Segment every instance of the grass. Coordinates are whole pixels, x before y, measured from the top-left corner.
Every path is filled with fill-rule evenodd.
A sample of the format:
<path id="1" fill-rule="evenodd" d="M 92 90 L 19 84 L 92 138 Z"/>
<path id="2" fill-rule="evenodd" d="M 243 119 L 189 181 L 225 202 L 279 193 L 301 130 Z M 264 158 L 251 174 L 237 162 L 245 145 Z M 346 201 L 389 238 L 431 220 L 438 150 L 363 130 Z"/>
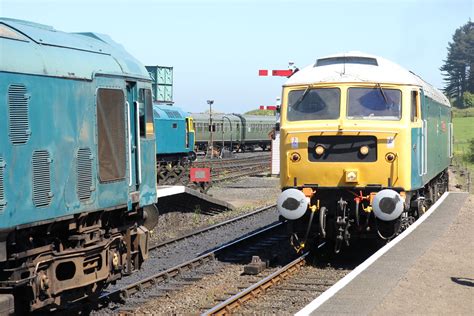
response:
<path id="1" fill-rule="evenodd" d="M 469 117 L 474 117 L 474 107 L 464 109 L 460 109 L 456 108 L 453 107 L 453 116 L 454 118 Z"/>
<path id="2" fill-rule="evenodd" d="M 474 175 L 474 163 L 468 161 L 466 156 L 469 151 L 469 140 L 474 138 L 474 108 L 460 110 L 458 109 L 454 109 L 453 123 L 454 127 L 454 155 L 453 164 L 462 169 L 469 169 L 471 174 Z M 472 191 L 474 188 L 471 187 Z"/>

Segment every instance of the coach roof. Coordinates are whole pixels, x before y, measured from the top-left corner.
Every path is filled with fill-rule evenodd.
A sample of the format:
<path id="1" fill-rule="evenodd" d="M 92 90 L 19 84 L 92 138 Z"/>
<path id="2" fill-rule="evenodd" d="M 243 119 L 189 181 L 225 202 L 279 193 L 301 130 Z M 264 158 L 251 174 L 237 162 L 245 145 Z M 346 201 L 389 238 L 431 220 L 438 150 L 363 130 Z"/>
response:
<path id="1" fill-rule="evenodd" d="M 314 63 L 297 72 L 287 80 L 284 86 L 304 85 L 320 83 L 330 83 L 334 82 L 341 83 L 373 82 L 377 83 L 398 84 L 405 84 L 418 86 L 422 87 L 426 95 L 440 103 L 450 106 L 449 101 L 443 93 L 429 84 L 412 72 L 384 58 L 360 52 L 348 52 L 327 56 L 319 59 Z"/>
<path id="2" fill-rule="evenodd" d="M 52 27 L 26 21 L 4 18 L 0 18 L 0 71 L 34 74 L 49 76 L 65 77 L 91 80 L 95 73 L 116 74 L 149 79 L 149 74 L 141 63 L 125 51 L 123 47 L 106 35 L 95 33 L 69 33 L 56 30 Z"/>

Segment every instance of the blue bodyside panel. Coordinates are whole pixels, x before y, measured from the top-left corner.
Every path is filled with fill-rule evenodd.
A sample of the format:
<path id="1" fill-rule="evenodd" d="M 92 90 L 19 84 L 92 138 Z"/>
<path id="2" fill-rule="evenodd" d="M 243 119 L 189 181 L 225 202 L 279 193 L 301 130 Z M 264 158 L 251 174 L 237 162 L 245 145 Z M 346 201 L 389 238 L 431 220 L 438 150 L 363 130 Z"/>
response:
<path id="1" fill-rule="evenodd" d="M 142 184 L 140 187 L 140 198 L 139 205 L 144 206 L 156 203 L 157 199 L 156 180 L 156 169 L 155 146 L 155 140 L 146 140 L 142 139 L 141 144 L 142 158 L 141 156 L 142 164 Z"/>
<path id="2" fill-rule="evenodd" d="M 421 158 L 422 160 L 421 151 L 421 140 L 422 142 L 421 133 L 421 128 L 412 128 L 411 131 L 411 166 L 412 164 L 411 173 L 411 190 L 415 190 L 420 188 L 424 185 L 422 183 L 421 170 Z"/>
<path id="3" fill-rule="evenodd" d="M 193 142 L 189 142 L 186 145 L 186 117 L 189 117 L 189 114 L 174 106 L 160 105 L 155 104 L 154 107 L 155 134 L 157 155 L 183 153 L 187 153 L 193 150 Z"/>
<path id="4" fill-rule="evenodd" d="M 421 102 L 422 124 L 425 128 L 413 128 L 411 134 L 411 141 L 412 151 L 411 156 L 412 160 L 411 179 L 412 190 L 420 189 L 438 175 L 449 166 L 451 159 L 449 156 L 449 124 L 451 121 L 451 108 L 445 105 L 441 104 L 426 96 L 422 90 L 421 95 Z"/>
<path id="5" fill-rule="evenodd" d="M 129 187 L 129 169 L 125 173 L 125 178 L 101 184 L 97 174 L 98 167 L 96 102 L 96 89 L 102 87 L 118 89 L 125 92 L 125 80 L 121 78 L 103 77 L 93 81 L 76 80 L 0 72 L 0 81 L 8 84 L 0 84 L 0 125 L 4 128 L 0 129 L 0 156 L 6 164 L 4 170 L 4 195 L 7 203 L 0 215 L 0 229 L 51 219 L 77 213 L 94 211 L 131 205 L 131 192 L 136 190 Z M 28 140 L 21 144 L 13 144 L 9 132 L 11 115 L 8 104 L 8 89 L 13 84 L 25 86 L 28 100 L 28 119 L 30 134 Z M 142 138 L 141 143 L 141 156 L 142 178 L 140 188 L 140 206 L 156 203 L 155 139 Z M 34 189 L 33 181 L 33 155 L 34 151 L 44 151 L 49 154 L 50 162 L 42 167 L 42 175 L 50 175 L 49 204 L 37 207 L 34 202 L 35 188 L 37 193 L 42 194 L 43 186 L 47 187 L 48 181 L 41 179 Z M 80 200 L 78 190 L 78 149 L 90 150 L 91 181 L 90 198 Z M 126 112 L 125 104 L 117 104 Z M 149 83 L 145 86 L 150 89 Z"/>

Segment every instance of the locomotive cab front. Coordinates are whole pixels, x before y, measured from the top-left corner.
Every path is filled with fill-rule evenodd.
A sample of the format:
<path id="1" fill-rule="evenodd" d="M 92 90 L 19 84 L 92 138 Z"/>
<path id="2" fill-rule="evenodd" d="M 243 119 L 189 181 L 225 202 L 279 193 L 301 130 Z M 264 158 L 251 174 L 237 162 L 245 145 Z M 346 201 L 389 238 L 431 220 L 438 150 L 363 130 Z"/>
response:
<path id="1" fill-rule="evenodd" d="M 344 57 L 343 61 L 337 59 L 333 63 L 311 66 L 297 73 L 284 85 L 281 111 L 280 156 L 280 181 L 282 192 L 277 204 L 281 216 L 290 221 L 293 228 L 292 242 L 297 250 L 301 250 L 311 240 L 324 238 L 334 241 L 336 252 L 353 237 L 365 238 L 378 236 L 384 239 L 392 238 L 413 221 L 420 213 L 417 208 L 412 209 L 413 200 L 424 200 L 418 191 L 429 179 L 425 171 L 428 165 L 427 148 L 428 135 L 434 132 L 426 124 L 427 117 L 422 117 L 424 91 L 422 86 L 413 81 L 393 80 L 383 80 L 390 77 L 372 74 L 366 81 L 360 77 L 368 74 L 361 71 L 367 69 L 373 72 L 377 64 L 365 57 L 351 65 L 351 59 Z M 345 74 L 328 75 L 330 69 L 335 67 L 344 69 Z M 447 142 L 447 135 L 438 128 L 437 135 L 440 141 Z M 436 124 L 441 124 L 441 110 Z"/>

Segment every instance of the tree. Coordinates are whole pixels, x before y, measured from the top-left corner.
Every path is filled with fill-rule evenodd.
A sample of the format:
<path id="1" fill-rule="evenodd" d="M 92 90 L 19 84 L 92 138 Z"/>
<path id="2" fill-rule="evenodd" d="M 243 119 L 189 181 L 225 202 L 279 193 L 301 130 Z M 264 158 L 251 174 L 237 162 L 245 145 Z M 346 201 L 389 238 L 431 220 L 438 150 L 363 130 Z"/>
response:
<path id="1" fill-rule="evenodd" d="M 466 92 L 474 93 L 474 23 L 469 20 L 467 23 L 456 30 L 453 36 L 453 41 L 448 44 L 448 54 L 443 66 L 439 69 L 445 74 L 443 74 L 446 85 L 444 90 L 447 95 L 455 100 L 455 105 L 463 108 L 463 94 Z"/>
<path id="2" fill-rule="evenodd" d="M 465 91 L 463 95 L 463 99 L 462 97 L 464 107 L 468 108 L 470 107 L 474 107 L 474 94 L 469 92 L 470 91 Z"/>

